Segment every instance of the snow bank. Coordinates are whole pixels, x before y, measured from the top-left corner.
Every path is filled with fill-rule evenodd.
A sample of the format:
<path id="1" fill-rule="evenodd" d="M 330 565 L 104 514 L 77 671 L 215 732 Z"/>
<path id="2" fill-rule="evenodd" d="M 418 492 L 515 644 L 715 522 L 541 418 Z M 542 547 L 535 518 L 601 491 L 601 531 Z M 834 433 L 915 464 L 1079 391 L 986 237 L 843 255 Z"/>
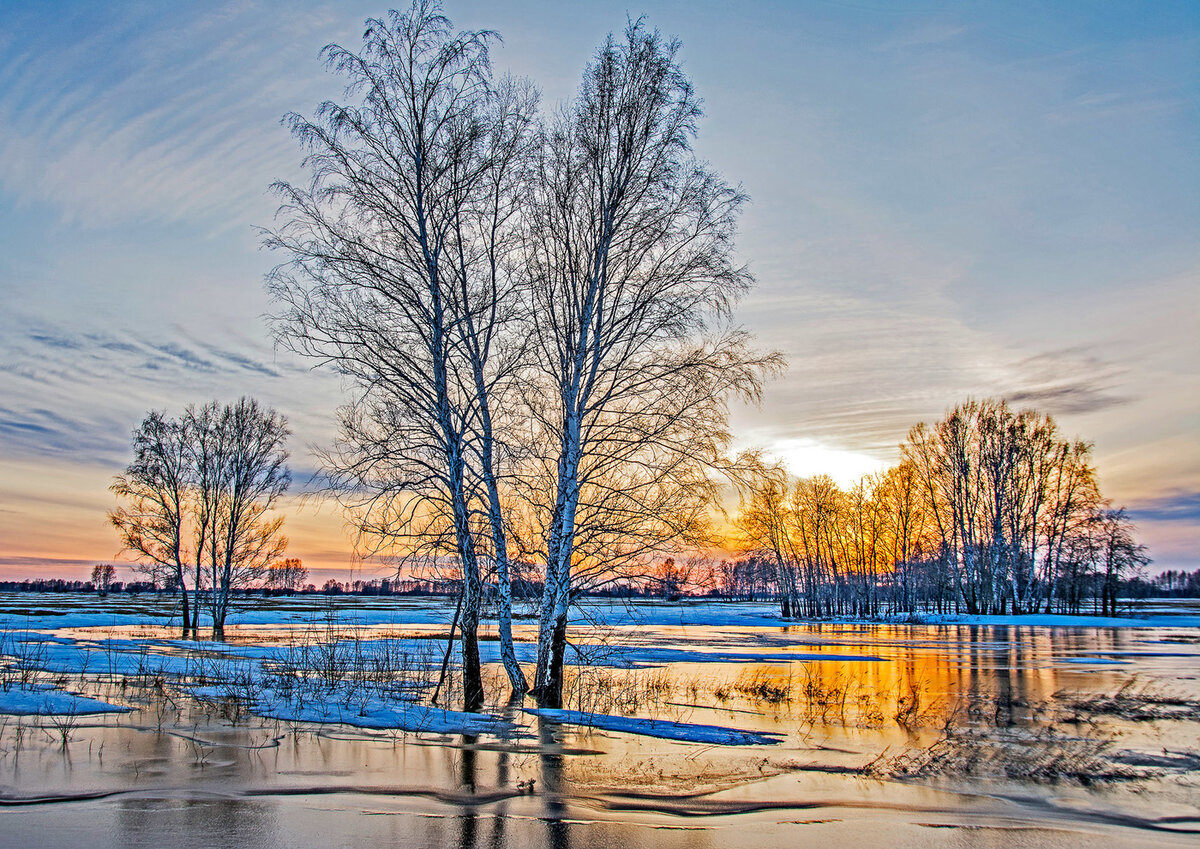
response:
<path id="1" fill-rule="evenodd" d="M 115 705 L 102 701 L 59 690 L 36 688 L 28 690 L 11 690 L 7 692 L 0 692 L 0 714 L 23 715 L 87 715 L 122 712 L 128 712 L 130 708 Z"/>
<path id="2" fill-rule="evenodd" d="M 335 692 L 319 702 L 307 701 L 301 703 L 278 695 L 270 690 L 265 690 L 248 705 L 251 712 L 266 718 L 297 722 L 336 723 L 362 728 L 396 730 L 415 733 L 479 735 L 484 734 L 507 734 L 514 730 L 512 723 L 492 715 L 449 710 L 423 705 L 381 700 L 374 698 L 347 703 L 340 693 Z M 189 692 L 198 697 L 219 700 L 230 697 L 224 687 L 190 687 Z"/>
<path id="3" fill-rule="evenodd" d="M 663 720 L 588 713 L 573 710 L 525 708 L 526 713 L 566 724 L 577 725 L 672 740 L 719 745 L 739 746 L 744 745 L 775 745 L 782 741 L 783 735 L 764 732 L 757 732 L 728 727 Z"/>

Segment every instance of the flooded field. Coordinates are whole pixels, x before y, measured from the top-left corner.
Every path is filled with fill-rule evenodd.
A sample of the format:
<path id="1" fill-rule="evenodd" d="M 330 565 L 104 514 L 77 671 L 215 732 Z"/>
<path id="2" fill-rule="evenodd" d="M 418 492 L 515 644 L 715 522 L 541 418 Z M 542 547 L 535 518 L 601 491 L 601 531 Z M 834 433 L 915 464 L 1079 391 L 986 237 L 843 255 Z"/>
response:
<path id="1" fill-rule="evenodd" d="M 14 846 L 329 846 L 354 845 L 494 847 L 756 847 L 813 844 L 903 846 L 1194 846 L 1200 838 L 1200 615 L 1185 603 L 1144 610 L 1151 618 L 1084 625 L 1072 620 L 886 624 L 781 624 L 767 604 L 586 605 L 574 627 L 566 710 L 537 712 L 531 701 L 506 703 L 502 670 L 490 665 L 489 707 L 484 715 L 458 713 L 454 678 L 437 688 L 451 606 L 433 599 L 271 599 L 240 611 L 224 643 L 180 642 L 165 598 L 0 594 L 0 804 L 5 808 L 0 844 Z M 532 623 L 517 627 L 518 640 L 532 640 Z"/>

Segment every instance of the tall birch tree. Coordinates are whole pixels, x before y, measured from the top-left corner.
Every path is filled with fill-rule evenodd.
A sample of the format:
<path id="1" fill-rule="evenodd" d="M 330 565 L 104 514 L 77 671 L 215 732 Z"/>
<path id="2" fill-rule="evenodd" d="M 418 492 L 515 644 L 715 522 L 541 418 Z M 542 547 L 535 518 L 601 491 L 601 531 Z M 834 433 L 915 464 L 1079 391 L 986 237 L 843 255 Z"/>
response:
<path id="1" fill-rule="evenodd" d="M 752 278 L 734 258 L 736 220 L 746 197 L 694 157 L 691 146 L 701 112 L 692 84 L 677 62 L 678 46 L 636 20 L 620 38 L 610 36 L 586 70 L 578 96 L 545 130 L 526 220 L 528 235 L 523 263 L 528 276 L 536 363 L 531 395 L 537 441 L 552 448 L 545 466 L 550 485 L 544 536 L 545 580 L 540 609 L 534 695 L 547 707 L 561 704 L 563 659 L 573 571 L 579 564 L 582 542 L 615 516 L 630 518 L 621 533 L 646 530 L 658 545 L 695 527 L 673 519 L 696 515 L 682 508 L 659 524 L 647 506 L 662 498 L 679 507 L 678 493 L 705 491 L 705 475 L 697 461 L 715 461 L 725 442 L 725 400 L 732 391 L 754 397 L 765 360 L 755 358 L 745 334 L 724 324 L 730 309 Z"/>
<path id="2" fill-rule="evenodd" d="M 407 12 L 368 22 L 360 53 L 332 44 L 322 52 L 331 69 L 347 78 L 348 105 L 324 102 L 313 119 L 291 114 L 286 122 L 308 151 L 305 163 L 313 178 L 306 187 L 279 183 L 282 224 L 265 242 L 291 257 L 271 277 L 270 287 L 283 309 L 275 318 L 279 338 L 292 349 L 331 364 L 355 383 L 359 394 L 340 412 L 341 435 L 328 463 L 332 481 L 357 511 L 364 530 L 387 542 L 457 560 L 464 581 L 460 629 L 466 707 L 476 709 L 483 700 L 477 633 L 482 599 L 481 558 L 493 561 L 499 589 L 502 656 L 514 691 L 526 690 L 512 641 L 509 563 L 498 479 L 503 461 L 501 399 L 519 363 L 516 327 L 526 300 L 518 297 L 509 270 L 516 197 L 521 194 L 537 98 L 529 85 L 492 79 L 487 49 L 496 36 L 487 31 L 455 33 L 436 3 L 419 0 Z"/>

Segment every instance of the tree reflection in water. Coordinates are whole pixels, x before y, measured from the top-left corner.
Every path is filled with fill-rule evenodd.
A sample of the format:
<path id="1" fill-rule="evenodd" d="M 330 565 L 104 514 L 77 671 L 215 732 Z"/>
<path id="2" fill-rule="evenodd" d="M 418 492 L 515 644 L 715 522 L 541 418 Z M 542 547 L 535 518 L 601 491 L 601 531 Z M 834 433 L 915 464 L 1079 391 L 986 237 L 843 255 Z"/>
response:
<path id="1" fill-rule="evenodd" d="M 477 789 L 477 769 L 475 745 L 478 737 L 463 734 L 460 755 L 459 785 L 464 792 L 474 795 Z M 463 805 L 459 817 L 460 831 L 458 844 L 460 849 L 477 849 L 477 818 L 473 804 Z"/>
<path id="2" fill-rule="evenodd" d="M 563 756 L 561 748 L 561 725 L 540 715 L 537 719 L 541 767 L 541 794 L 544 800 L 544 820 L 547 824 L 547 848 L 552 849 L 570 849 L 569 824 L 563 820 L 566 807 L 563 801 Z"/>

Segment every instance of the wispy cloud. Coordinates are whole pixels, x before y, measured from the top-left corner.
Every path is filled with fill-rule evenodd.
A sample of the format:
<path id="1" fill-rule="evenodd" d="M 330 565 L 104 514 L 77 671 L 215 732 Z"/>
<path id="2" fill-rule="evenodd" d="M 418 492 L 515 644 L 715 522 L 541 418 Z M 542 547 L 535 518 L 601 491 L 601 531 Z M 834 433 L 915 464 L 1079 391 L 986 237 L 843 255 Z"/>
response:
<path id="1" fill-rule="evenodd" d="M 127 429 L 124 424 L 107 415 L 105 410 L 89 409 L 85 415 L 75 408 L 77 415 L 68 415 L 40 407 L 18 408 L 6 405 L 0 407 L 0 434 L 3 438 L 3 458 L 38 456 L 68 457 L 78 460 L 91 460 L 99 457 L 116 458 L 127 448 Z"/>
<path id="2" fill-rule="evenodd" d="M 1084 349 L 1076 348 L 1040 354 L 1023 360 L 1015 364 L 1017 388 L 1003 393 L 1009 402 L 1017 406 L 1031 406 L 1039 410 L 1057 414 L 1067 413 L 1074 414 L 1092 413 L 1129 403 L 1132 399 L 1120 393 L 1116 388 L 1125 376 L 1126 369 L 1117 367 Z"/>
<path id="3" fill-rule="evenodd" d="M 1170 493 L 1155 499 L 1138 503 L 1130 508 L 1131 515 L 1137 520 L 1160 522 L 1172 522 L 1200 524 L 1200 491 Z"/>
<path id="4" fill-rule="evenodd" d="M 18 331 L 10 325 L 22 325 L 21 317 L 8 316 L 0 376 L 0 461 L 50 456 L 118 467 L 127 461 L 129 433 L 149 408 L 179 412 L 187 404 L 251 394 L 273 403 L 299 425 L 301 441 L 325 441 L 331 423 L 330 410 L 338 402 L 337 379 L 315 374 L 289 355 L 278 361 L 264 340 L 255 341 L 214 333 L 212 341 L 195 339 L 180 328 L 158 332 L 76 331 L 44 321 L 33 329 Z M 324 399 L 315 408 L 307 396 Z"/>
<path id="5" fill-rule="evenodd" d="M 24 201 L 54 205 L 64 218 L 97 227 L 150 219 L 161 222 L 197 217 L 224 226 L 262 223 L 270 208 L 266 187 L 297 164 L 297 148 L 277 121 L 286 110 L 313 106 L 324 76 L 314 54 L 323 42 L 316 27 L 328 21 L 328 12 L 291 7 L 286 16 L 264 14 L 255 4 L 228 3 L 212 8 L 172 4 L 155 9 L 131 6 L 66 9 L 50 29 L 36 16 L 15 16 L 11 24 L 23 48 L 0 66 L 0 185 Z M 295 40 L 280 42 L 275 36 L 284 17 Z"/>
<path id="6" fill-rule="evenodd" d="M 96 563 L 96 559 L 65 558 L 34 556 L 19 556 L 0 555 L 0 567 L 19 567 L 33 570 L 45 577 L 70 577 L 77 571 L 77 567 L 90 566 Z"/>

